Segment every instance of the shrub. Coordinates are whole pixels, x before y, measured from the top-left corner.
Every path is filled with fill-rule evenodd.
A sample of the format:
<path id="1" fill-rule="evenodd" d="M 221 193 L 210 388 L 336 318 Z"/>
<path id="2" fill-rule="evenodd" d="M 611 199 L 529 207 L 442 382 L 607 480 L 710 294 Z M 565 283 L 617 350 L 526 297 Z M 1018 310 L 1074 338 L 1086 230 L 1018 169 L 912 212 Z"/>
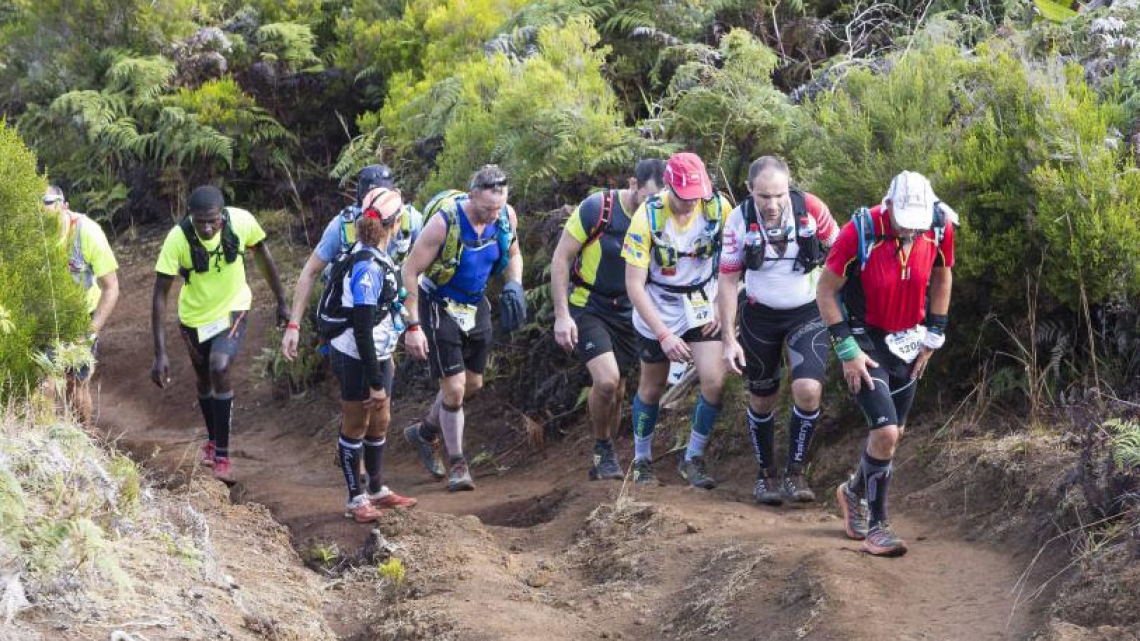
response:
<path id="1" fill-rule="evenodd" d="M 45 215 L 41 200 L 47 184 L 36 172 L 36 160 L 12 128 L 0 123 L 0 206 L 4 223 L 0 228 L 0 283 L 0 310 L 4 311 L 4 322 L 0 324 L 0 361 L 3 365 L 4 379 L 0 381 L 0 398 L 23 394 L 38 379 L 34 355 L 55 340 L 73 340 L 85 334 L 89 327 L 83 292 L 73 281 L 68 271 L 66 250 L 58 240 L 60 233 L 56 217 Z"/>

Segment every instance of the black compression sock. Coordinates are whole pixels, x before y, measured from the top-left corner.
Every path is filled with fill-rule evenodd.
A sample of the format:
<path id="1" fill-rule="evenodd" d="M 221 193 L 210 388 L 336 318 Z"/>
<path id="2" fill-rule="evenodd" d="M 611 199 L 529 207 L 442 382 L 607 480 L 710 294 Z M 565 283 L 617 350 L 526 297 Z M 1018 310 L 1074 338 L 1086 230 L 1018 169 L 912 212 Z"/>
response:
<path id="1" fill-rule="evenodd" d="M 214 416 L 213 414 L 214 410 L 213 405 L 214 398 L 212 395 L 208 396 L 200 396 L 198 398 L 200 407 L 206 427 L 209 442 L 215 442 Z"/>
<path id="2" fill-rule="evenodd" d="M 383 454 L 386 442 L 386 438 L 382 438 L 378 440 L 371 440 L 367 438 L 363 440 L 363 452 L 365 467 L 367 474 L 368 493 L 375 494 L 381 491 L 382 485 L 382 464 Z"/>
<path id="3" fill-rule="evenodd" d="M 220 458 L 228 457 L 228 445 L 231 428 L 232 408 L 235 394 L 231 391 L 221 394 L 215 394 L 213 402 L 214 430 L 215 434 L 216 456 Z"/>
<path id="4" fill-rule="evenodd" d="M 869 510 L 869 525 L 873 526 L 877 524 L 888 520 L 887 499 L 888 491 L 892 470 L 891 461 L 876 459 L 865 453 L 861 462 L 861 475 L 864 481 Z"/>
<path id="5" fill-rule="evenodd" d="M 802 469 L 805 462 L 808 448 L 816 425 L 821 413 L 818 408 L 813 412 L 802 411 L 798 406 L 794 406 L 790 418 L 788 438 L 789 436 L 787 464 L 788 469 Z"/>
<path id="6" fill-rule="evenodd" d="M 362 493 L 361 487 L 357 474 L 360 466 L 362 445 L 361 439 L 350 438 L 341 433 L 338 442 L 338 460 L 344 474 L 348 491 L 349 502 L 353 500 Z"/>
<path id="7" fill-rule="evenodd" d="M 772 412 L 760 417 L 749 407 L 747 413 L 747 422 L 755 457 L 761 470 L 766 471 L 772 468 L 774 464 L 774 440 L 775 420 Z"/>

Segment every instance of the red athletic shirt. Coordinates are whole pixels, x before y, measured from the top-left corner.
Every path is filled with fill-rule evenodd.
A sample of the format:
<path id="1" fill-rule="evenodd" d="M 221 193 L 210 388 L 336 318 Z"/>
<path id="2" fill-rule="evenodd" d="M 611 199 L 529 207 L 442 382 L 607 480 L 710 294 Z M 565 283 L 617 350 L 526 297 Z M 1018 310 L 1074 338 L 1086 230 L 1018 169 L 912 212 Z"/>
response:
<path id="1" fill-rule="evenodd" d="M 843 291 L 845 304 L 852 315 L 862 319 L 865 324 L 891 333 L 911 328 L 923 321 L 926 308 L 926 296 L 932 267 L 952 267 L 954 262 L 954 246 L 953 225 L 946 224 L 941 246 L 936 246 L 935 232 L 931 230 L 916 237 L 908 256 L 904 259 L 885 207 L 877 206 L 870 210 L 877 238 L 864 269 L 860 271 L 857 234 L 852 222 L 845 223 L 825 262 L 828 270 L 849 280 Z"/>

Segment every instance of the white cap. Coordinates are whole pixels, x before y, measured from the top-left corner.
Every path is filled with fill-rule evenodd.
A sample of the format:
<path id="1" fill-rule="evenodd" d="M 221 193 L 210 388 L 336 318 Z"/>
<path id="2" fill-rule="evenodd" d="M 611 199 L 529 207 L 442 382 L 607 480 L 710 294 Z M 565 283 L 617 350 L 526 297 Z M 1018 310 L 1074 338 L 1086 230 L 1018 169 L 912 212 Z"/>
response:
<path id="1" fill-rule="evenodd" d="M 891 183 L 883 202 L 889 201 L 893 204 L 894 220 L 897 226 L 907 229 L 925 230 L 930 228 L 933 222 L 933 209 L 936 199 L 929 180 L 918 172 L 904 171 L 896 176 Z"/>

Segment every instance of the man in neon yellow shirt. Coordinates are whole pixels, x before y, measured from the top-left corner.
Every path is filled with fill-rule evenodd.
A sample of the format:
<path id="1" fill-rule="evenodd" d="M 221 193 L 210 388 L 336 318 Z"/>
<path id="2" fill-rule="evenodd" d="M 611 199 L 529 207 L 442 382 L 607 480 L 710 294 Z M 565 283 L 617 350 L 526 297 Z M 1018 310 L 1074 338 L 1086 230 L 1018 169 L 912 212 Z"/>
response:
<path id="1" fill-rule="evenodd" d="M 152 323 L 155 357 L 151 372 L 152 381 L 161 388 L 170 382 L 163 324 L 169 294 L 175 276 L 181 276 L 185 281 L 179 295 L 178 315 L 182 334 L 196 375 L 200 405 L 207 428 L 208 440 L 202 445 L 200 463 L 214 468 L 215 477 L 226 482 L 233 482 L 228 446 L 234 396 L 229 374 L 246 327 L 253 297 L 245 276 L 245 253 L 248 249 L 254 256 L 277 301 L 277 320 L 283 325 L 288 319 L 289 311 L 275 263 L 265 243 L 266 234 L 249 211 L 226 206 L 221 191 L 211 186 L 200 186 L 191 193 L 188 203 L 189 215 L 168 233 L 157 261 L 152 306 Z"/>
<path id="2" fill-rule="evenodd" d="M 98 337 L 117 302 L 119 291 L 117 275 L 118 264 L 107 239 L 99 224 L 81 213 L 72 212 L 62 190 L 55 185 L 46 190 L 43 201 L 47 213 L 59 216 L 61 241 L 67 249 L 69 258 L 69 269 L 75 282 L 86 290 L 87 311 L 92 317 L 90 336 L 93 356 L 97 351 Z M 78 370 L 66 372 L 66 397 L 84 425 L 91 426 L 93 417 L 93 403 L 90 390 L 90 379 L 94 368 L 86 366 Z"/>

